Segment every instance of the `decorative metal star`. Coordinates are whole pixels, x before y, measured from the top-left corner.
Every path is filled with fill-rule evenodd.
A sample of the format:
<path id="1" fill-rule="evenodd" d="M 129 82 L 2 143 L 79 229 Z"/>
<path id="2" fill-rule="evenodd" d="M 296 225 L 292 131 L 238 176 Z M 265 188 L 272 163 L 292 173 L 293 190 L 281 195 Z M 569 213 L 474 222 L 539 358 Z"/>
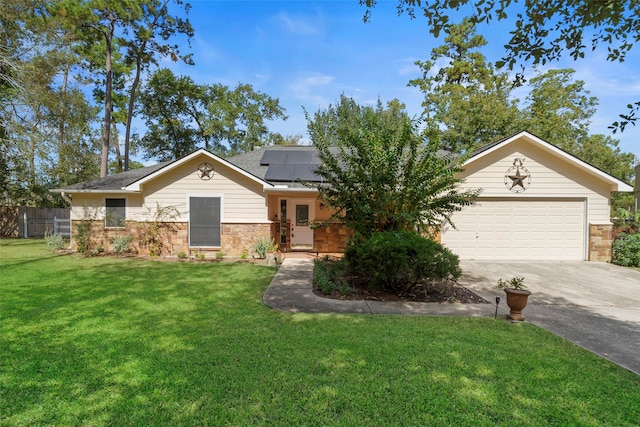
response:
<path id="1" fill-rule="evenodd" d="M 509 175 L 508 178 L 512 180 L 512 184 L 510 188 L 511 189 L 512 189 L 517 186 L 521 187 L 523 192 L 526 188 L 524 182 L 528 176 L 529 175 L 523 175 L 520 173 L 520 169 L 518 168 L 515 175 Z"/>
<path id="2" fill-rule="evenodd" d="M 209 180 L 213 177 L 214 169 L 212 165 L 208 163 L 204 162 L 206 163 L 201 163 L 198 167 L 198 174 L 201 179 L 205 180 Z"/>

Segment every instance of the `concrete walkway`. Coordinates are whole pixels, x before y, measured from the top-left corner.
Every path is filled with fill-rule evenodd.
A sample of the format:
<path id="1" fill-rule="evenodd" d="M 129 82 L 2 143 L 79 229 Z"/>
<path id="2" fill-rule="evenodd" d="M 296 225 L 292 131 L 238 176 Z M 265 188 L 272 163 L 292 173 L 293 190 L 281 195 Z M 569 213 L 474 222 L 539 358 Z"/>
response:
<path id="1" fill-rule="evenodd" d="M 516 275 L 525 277 L 533 295 L 524 313 L 526 320 L 597 354 L 627 369 L 640 375 L 640 273 L 608 264 L 583 262 L 567 263 L 550 262 L 546 263 L 461 261 L 463 276 L 460 280 L 461 284 L 488 300 L 491 304 L 468 304 L 370 301 L 363 300 L 349 301 L 325 298 L 315 295 L 312 290 L 313 256 L 298 258 L 286 258 L 263 296 L 263 303 L 278 311 L 296 313 L 341 313 L 439 316 L 495 317 L 495 296 L 501 296 L 501 302 L 498 307 L 498 316 L 503 316 L 509 311 L 503 292 L 495 288 L 496 280 L 501 277 L 507 279 Z M 564 296 L 558 296 L 559 291 L 565 292 Z M 581 294 L 576 288 L 585 288 Z M 617 284 L 610 289 L 612 281 Z"/>

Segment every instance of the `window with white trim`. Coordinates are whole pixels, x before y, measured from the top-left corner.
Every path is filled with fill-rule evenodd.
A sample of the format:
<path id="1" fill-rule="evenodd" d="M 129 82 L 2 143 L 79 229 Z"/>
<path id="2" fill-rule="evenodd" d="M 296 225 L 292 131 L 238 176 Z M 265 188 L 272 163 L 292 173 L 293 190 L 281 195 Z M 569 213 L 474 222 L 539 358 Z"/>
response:
<path id="1" fill-rule="evenodd" d="M 126 211 L 125 212 L 126 200 L 123 198 L 106 198 L 105 201 L 105 227 L 110 228 L 121 228 L 125 227 Z"/>
<path id="2" fill-rule="evenodd" d="M 221 247 L 221 197 L 189 197 L 189 238 L 191 247 Z"/>

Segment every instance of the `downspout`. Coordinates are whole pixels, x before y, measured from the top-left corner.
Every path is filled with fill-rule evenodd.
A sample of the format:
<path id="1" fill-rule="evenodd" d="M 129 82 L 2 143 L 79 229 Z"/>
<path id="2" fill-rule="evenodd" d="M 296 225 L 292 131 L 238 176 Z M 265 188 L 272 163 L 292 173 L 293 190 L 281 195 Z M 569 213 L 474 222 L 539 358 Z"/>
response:
<path id="1" fill-rule="evenodd" d="M 635 197 L 635 212 L 637 213 L 640 209 L 640 163 L 638 163 L 635 167 L 635 180 L 634 187 L 635 187 L 634 191 Z"/>
<path id="2" fill-rule="evenodd" d="M 60 192 L 61 196 L 65 201 L 69 203 L 70 207 L 72 202 L 71 196 L 68 195 L 64 192 Z"/>
<path id="3" fill-rule="evenodd" d="M 61 196 L 70 206 L 70 216 L 69 220 L 70 226 L 69 245 L 69 249 L 73 248 L 72 247 L 73 232 L 72 223 L 71 213 L 72 211 L 72 197 L 64 192 L 60 192 Z"/>

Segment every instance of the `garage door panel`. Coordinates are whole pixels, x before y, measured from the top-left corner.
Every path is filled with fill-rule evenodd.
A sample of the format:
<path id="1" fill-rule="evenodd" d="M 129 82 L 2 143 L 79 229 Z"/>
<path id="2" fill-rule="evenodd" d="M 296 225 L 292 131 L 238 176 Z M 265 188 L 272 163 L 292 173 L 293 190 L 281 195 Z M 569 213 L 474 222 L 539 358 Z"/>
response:
<path id="1" fill-rule="evenodd" d="M 585 234 L 585 202 L 576 200 L 572 201 L 562 200 L 519 200 L 481 200 L 475 205 L 453 215 L 452 219 L 458 230 L 446 226 L 442 233 L 442 243 L 464 259 L 511 259 L 534 260 L 554 259 L 565 260 L 584 260 Z"/>

